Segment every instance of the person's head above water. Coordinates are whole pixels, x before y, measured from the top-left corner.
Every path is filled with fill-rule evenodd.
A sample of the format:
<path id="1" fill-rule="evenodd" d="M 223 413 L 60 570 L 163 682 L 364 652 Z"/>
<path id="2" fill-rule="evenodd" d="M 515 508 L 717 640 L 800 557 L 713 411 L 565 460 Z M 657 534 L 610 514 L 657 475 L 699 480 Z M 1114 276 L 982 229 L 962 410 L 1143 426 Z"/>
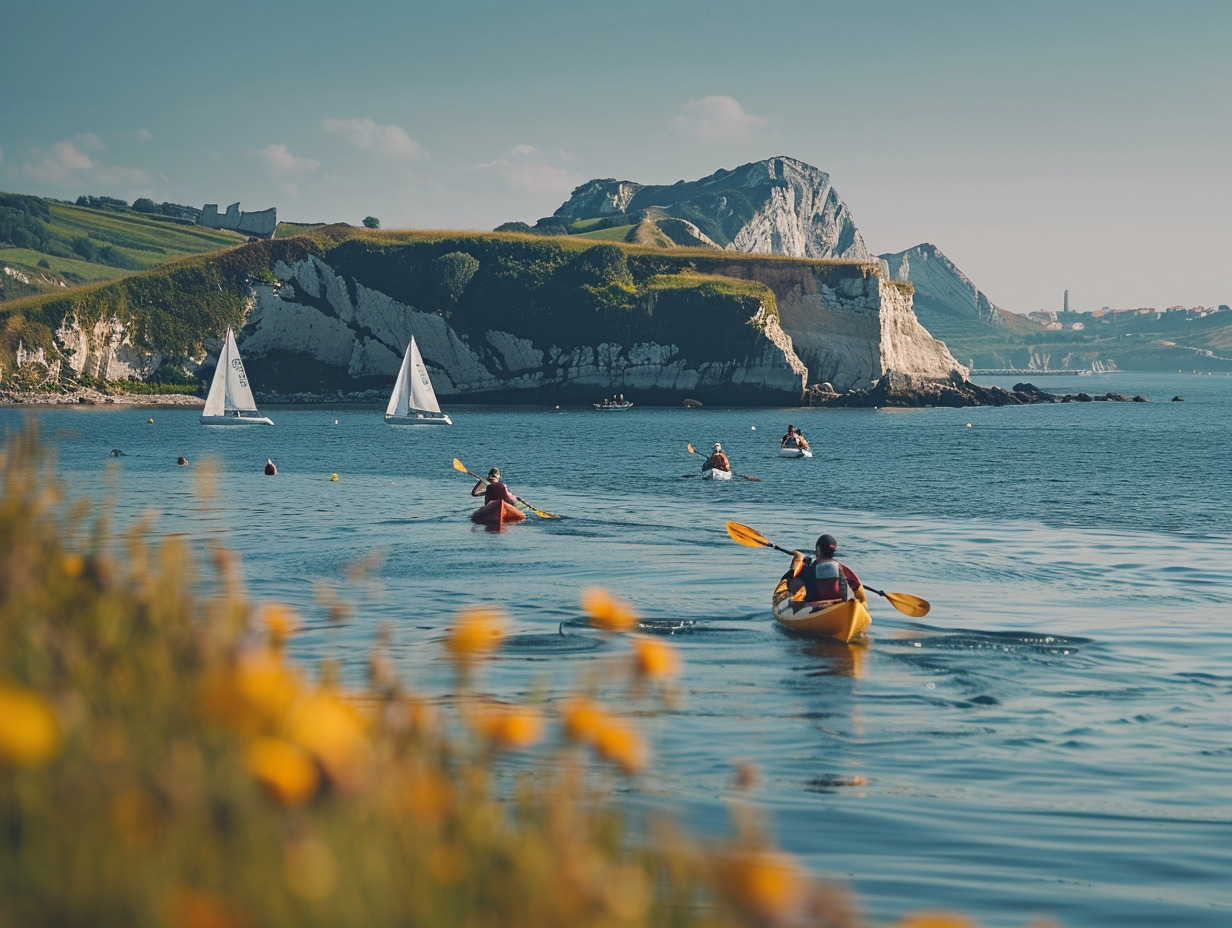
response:
<path id="1" fill-rule="evenodd" d="M 815 550 L 818 556 L 828 558 L 833 556 L 837 549 L 838 545 L 837 541 L 834 536 L 827 533 L 818 537 L 815 546 Z"/>
<path id="2" fill-rule="evenodd" d="M 719 442 L 715 442 L 713 446 L 713 451 L 718 452 L 722 452 L 722 447 Z"/>
<path id="3" fill-rule="evenodd" d="M 494 467 L 489 470 L 488 475 L 488 480 L 499 480 L 501 476 L 500 468 Z"/>

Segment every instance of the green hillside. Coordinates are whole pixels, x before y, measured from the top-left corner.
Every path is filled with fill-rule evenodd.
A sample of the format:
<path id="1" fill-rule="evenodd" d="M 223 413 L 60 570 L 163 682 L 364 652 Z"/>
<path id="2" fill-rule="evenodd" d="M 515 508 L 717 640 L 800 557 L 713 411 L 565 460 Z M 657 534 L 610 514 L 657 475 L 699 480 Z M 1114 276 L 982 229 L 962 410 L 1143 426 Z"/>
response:
<path id="1" fill-rule="evenodd" d="M 232 247 L 246 238 L 231 231 L 210 229 L 154 213 L 143 213 L 125 209 L 79 206 L 37 197 L 0 193 L 0 263 L 13 273 L 0 273 L 0 302 L 99 281 L 113 280 L 187 256 Z"/>

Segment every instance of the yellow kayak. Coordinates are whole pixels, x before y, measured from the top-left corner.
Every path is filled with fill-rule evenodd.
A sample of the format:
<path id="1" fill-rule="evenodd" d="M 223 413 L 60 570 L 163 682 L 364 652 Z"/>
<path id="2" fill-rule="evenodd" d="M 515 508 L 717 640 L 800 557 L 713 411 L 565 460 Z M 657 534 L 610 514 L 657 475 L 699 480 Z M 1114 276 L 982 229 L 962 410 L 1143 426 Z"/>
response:
<path id="1" fill-rule="evenodd" d="M 776 587 L 772 599 L 772 607 L 775 618 L 783 627 L 793 632 L 818 637 L 825 637 L 847 642 L 864 633 L 871 624 L 871 617 L 864 603 L 854 599 L 813 603 L 791 600 L 786 579 L 781 579 Z"/>

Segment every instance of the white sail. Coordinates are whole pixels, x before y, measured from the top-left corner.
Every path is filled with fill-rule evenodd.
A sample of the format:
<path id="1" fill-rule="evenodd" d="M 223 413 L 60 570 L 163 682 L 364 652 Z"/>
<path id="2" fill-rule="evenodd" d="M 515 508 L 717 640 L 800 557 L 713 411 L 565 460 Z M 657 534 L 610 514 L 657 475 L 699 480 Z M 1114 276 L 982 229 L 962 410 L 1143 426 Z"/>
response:
<path id="1" fill-rule="evenodd" d="M 404 355 L 386 411 L 386 416 L 405 416 L 408 410 L 409 400 L 409 391 L 408 386 L 411 361 L 411 352 L 414 345 L 413 336 L 411 343 Z"/>
<path id="2" fill-rule="evenodd" d="M 404 356 L 386 411 L 386 421 L 395 424 L 453 424 L 447 414 L 442 413 L 429 376 L 413 335 Z"/>
<path id="3" fill-rule="evenodd" d="M 425 411 L 435 413 L 441 413 L 439 404 L 413 335 L 409 347 L 410 364 L 409 379 L 409 409 L 416 411 Z"/>
<path id="4" fill-rule="evenodd" d="M 272 424 L 271 420 L 259 416 L 252 392 L 235 339 L 233 331 L 229 326 L 202 415 L 202 421 L 208 424 Z"/>

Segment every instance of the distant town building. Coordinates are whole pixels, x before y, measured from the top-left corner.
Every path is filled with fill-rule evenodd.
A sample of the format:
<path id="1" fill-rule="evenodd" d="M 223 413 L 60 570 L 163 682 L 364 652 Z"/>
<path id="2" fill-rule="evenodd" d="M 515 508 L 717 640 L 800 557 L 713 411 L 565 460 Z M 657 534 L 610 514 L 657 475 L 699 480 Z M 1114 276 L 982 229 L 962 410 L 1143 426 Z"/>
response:
<path id="1" fill-rule="evenodd" d="M 272 238 L 278 223 L 275 207 L 256 212 L 240 212 L 239 202 L 229 205 L 225 213 L 219 214 L 217 204 L 205 204 L 201 213 L 200 224 L 210 228 L 231 230 L 257 237 Z"/>
<path id="2" fill-rule="evenodd" d="M 1069 291 L 1066 289 L 1064 292 L 1063 313 L 1069 313 Z"/>

